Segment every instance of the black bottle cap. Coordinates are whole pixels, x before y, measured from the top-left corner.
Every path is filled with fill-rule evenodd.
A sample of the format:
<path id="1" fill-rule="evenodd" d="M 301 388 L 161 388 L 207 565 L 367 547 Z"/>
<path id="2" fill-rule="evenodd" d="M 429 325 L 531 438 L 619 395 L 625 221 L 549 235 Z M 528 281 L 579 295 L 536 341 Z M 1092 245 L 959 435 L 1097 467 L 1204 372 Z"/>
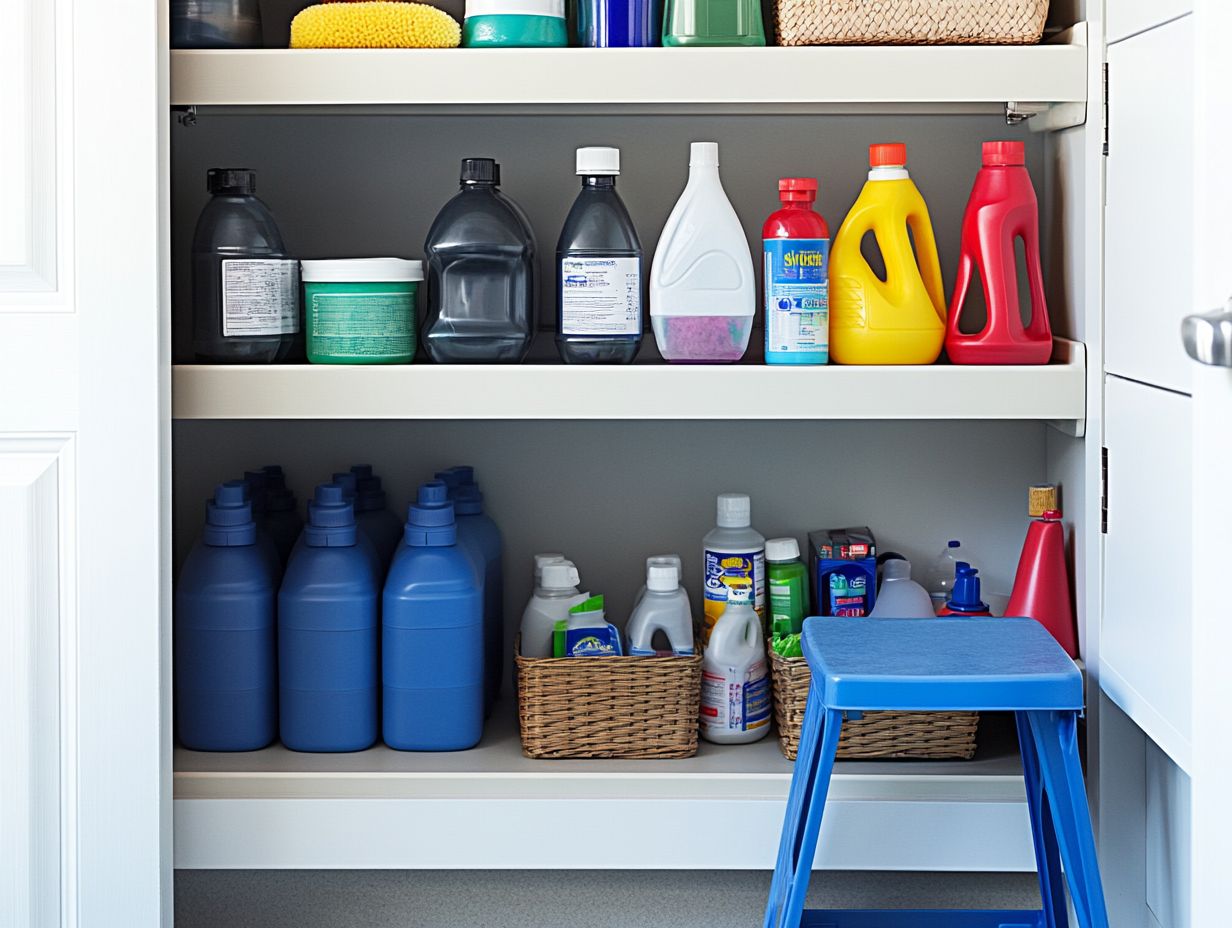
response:
<path id="1" fill-rule="evenodd" d="M 207 188 L 211 194 L 253 195 L 256 191 L 256 175 L 254 170 L 243 168 L 211 168 L 207 174 Z"/>
<path id="2" fill-rule="evenodd" d="M 500 165 L 492 158 L 467 158 L 462 160 L 460 180 L 461 184 L 490 184 L 500 186 Z"/>

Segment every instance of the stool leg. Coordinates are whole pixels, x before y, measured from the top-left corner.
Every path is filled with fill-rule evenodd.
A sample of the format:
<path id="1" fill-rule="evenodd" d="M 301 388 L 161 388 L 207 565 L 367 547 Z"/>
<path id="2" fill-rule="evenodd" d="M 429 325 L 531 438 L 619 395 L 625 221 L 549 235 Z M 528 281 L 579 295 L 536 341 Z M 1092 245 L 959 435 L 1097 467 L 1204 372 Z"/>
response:
<path id="1" fill-rule="evenodd" d="M 1063 880 L 1055 831 L 1047 798 L 1043 788 L 1040 767 L 1029 720 L 1025 712 L 1015 712 L 1019 745 L 1023 768 L 1044 919 L 1044 928 L 1068 928 L 1068 919 Z"/>
<path id="2" fill-rule="evenodd" d="M 821 731 L 825 710 L 816 694 L 816 688 L 810 687 L 792 776 L 782 832 L 764 920 L 763 928 L 777 928 L 779 915 L 786 900 L 786 892 L 793 870 L 793 854 L 798 850 L 800 830 L 803 826 L 802 808 L 811 792 L 816 771 L 816 759 L 821 739 Z"/>
<path id="3" fill-rule="evenodd" d="M 1046 794 L 1059 844 L 1059 848 L 1080 928 L 1108 928 L 1108 921 L 1077 743 L 1077 712 L 1035 711 L 1028 713 L 1033 739 L 1039 756 Z"/>

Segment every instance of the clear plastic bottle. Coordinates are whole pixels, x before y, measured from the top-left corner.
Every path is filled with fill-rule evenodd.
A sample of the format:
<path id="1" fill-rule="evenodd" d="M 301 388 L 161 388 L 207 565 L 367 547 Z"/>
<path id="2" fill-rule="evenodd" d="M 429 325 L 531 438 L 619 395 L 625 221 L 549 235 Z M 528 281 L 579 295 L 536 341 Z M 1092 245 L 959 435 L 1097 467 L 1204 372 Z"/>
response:
<path id="1" fill-rule="evenodd" d="M 636 358 L 642 339 L 643 252 L 635 227 L 615 188 L 620 169 L 620 149 L 608 147 L 586 147 L 577 149 L 576 170 L 583 184 L 563 227 L 556 251 L 557 291 L 556 345 L 565 363 L 630 363 Z"/>
<path id="2" fill-rule="evenodd" d="M 217 168 L 208 171 L 207 185 L 212 197 L 198 219 L 192 246 L 193 330 L 194 353 L 199 360 L 220 363 L 270 363 L 290 355 L 300 331 L 300 263 L 289 254 L 269 207 L 256 196 L 256 178 L 254 170 Z"/>
<path id="3" fill-rule="evenodd" d="M 522 209 L 499 191 L 500 165 L 491 158 L 469 158 L 462 161 L 459 192 L 442 209 L 431 226 L 426 242 L 428 308 L 423 341 L 428 354 L 436 363 L 520 363 L 528 351 L 534 334 L 536 245 L 533 233 Z"/>
<path id="4" fill-rule="evenodd" d="M 956 577 L 956 569 L 959 561 L 971 562 L 970 553 L 963 549 L 959 540 L 954 539 L 947 541 L 947 546 L 932 560 L 923 578 L 923 585 L 928 592 L 933 603 L 935 611 L 941 611 L 953 590 Z"/>
<path id="5" fill-rule="evenodd" d="M 213 49 L 262 48 L 262 23 L 259 0 L 170 0 L 171 46 L 178 49 L 206 48 Z"/>

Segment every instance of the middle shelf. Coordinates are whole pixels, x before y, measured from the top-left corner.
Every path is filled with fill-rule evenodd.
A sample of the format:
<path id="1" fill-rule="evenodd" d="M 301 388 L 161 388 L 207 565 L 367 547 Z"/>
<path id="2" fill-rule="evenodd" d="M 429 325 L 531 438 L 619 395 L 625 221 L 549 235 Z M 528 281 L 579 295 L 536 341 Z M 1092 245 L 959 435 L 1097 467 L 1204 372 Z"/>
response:
<path id="1" fill-rule="evenodd" d="M 1079 431 L 1085 416 L 1085 348 L 1081 344 L 1057 338 L 1052 364 L 1037 366 L 980 366 L 970 365 L 797 367 L 752 365 L 682 365 L 582 366 L 548 365 L 491 366 L 418 364 L 378 366 L 314 365 L 176 365 L 173 369 L 173 419 L 541 419 L 618 420 L 622 419 L 933 420 L 1032 420 L 1064 422 Z"/>

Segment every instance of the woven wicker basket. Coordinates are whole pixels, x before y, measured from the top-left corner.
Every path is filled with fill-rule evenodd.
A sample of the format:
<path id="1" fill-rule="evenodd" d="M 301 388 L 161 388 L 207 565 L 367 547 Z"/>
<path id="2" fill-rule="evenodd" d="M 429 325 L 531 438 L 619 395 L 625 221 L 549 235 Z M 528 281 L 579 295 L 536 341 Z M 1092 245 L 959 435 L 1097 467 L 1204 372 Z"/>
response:
<path id="1" fill-rule="evenodd" d="M 695 755 L 698 747 L 698 727 L 702 657 L 525 658 L 518 654 L 516 660 L 520 731 L 524 755 L 534 758 L 681 758 Z"/>
<path id="2" fill-rule="evenodd" d="M 775 9 L 778 44 L 788 46 L 839 44 L 871 45 L 918 44 L 977 44 L 988 45 L 1031 44 L 1040 42 L 1048 12 L 1048 0 L 847 0 L 776 0 Z"/>
<path id="3" fill-rule="evenodd" d="M 837 756 L 846 759 L 865 759 L 888 758 L 970 759 L 975 753 L 979 714 L 974 712 L 925 712 L 869 711 L 861 719 L 844 721 Z M 771 651 L 773 692 L 776 721 L 781 750 L 788 759 L 795 761 L 811 677 L 804 658 L 785 658 Z"/>

